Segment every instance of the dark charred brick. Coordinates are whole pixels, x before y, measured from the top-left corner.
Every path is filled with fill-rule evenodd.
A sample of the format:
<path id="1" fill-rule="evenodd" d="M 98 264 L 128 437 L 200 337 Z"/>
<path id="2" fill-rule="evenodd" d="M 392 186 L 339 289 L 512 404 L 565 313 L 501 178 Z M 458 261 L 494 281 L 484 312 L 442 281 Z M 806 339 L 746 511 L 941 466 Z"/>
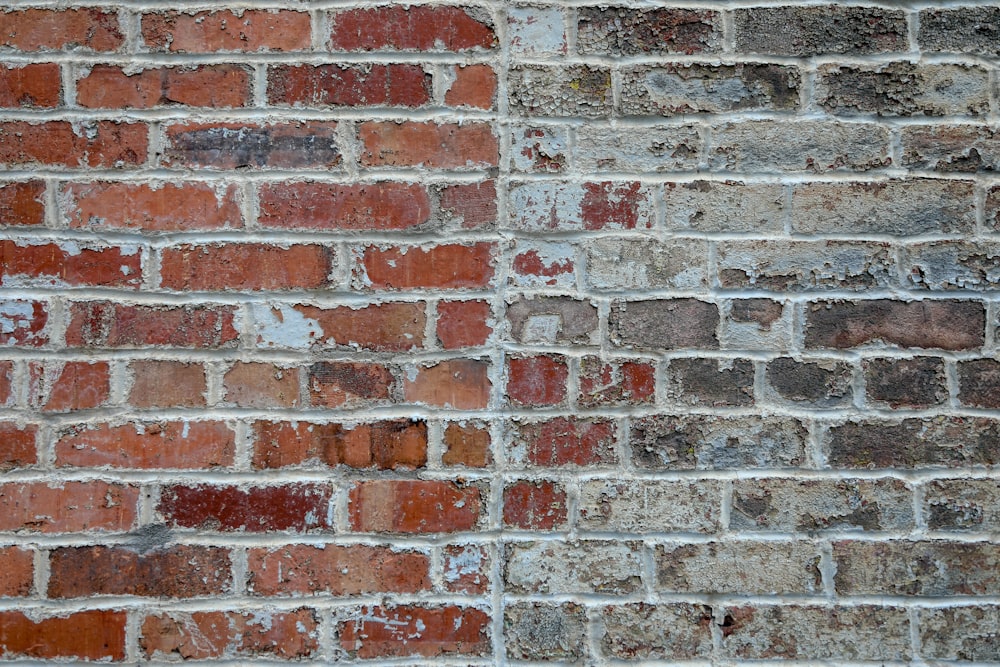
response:
<path id="1" fill-rule="evenodd" d="M 727 406 L 744 406 L 753 405 L 754 368 L 753 361 L 746 359 L 720 359 L 678 358 L 670 361 L 667 371 L 666 393 L 672 401 L 686 405 Z"/>
<path id="2" fill-rule="evenodd" d="M 767 363 L 766 374 L 768 387 L 782 400 L 817 408 L 840 407 L 850 405 L 853 397 L 851 368 L 848 364 L 834 360 L 808 361 L 800 361 L 787 357 L 781 357 Z"/>
<path id="3" fill-rule="evenodd" d="M 989 113 L 989 76 L 987 70 L 979 67 L 960 65 L 924 65 L 902 62 L 883 65 L 850 67 L 833 65 L 822 65 L 818 72 L 816 92 L 819 106 L 833 114 L 875 114 L 881 116 L 943 116 L 956 114 L 977 116 Z"/>
<path id="4" fill-rule="evenodd" d="M 906 17 L 902 11 L 870 7 L 851 7 L 828 5 L 812 7 L 757 7 L 734 11 L 736 52 L 794 56 L 812 56 L 826 53 L 867 54 L 909 50 Z"/>
<path id="5" fill-rule="evenodd" d="M 295 484 L 290 485 L 254 487 L 246 490 L 233 486 L 169 486 L 162 491 L 158 510 L 168 523 L 178 527 L 211 530 L 265 532 L 270 531 L 323 529 L 332 527 L 329 509 L 331 488 L 323 485 Z"/>
<path id="6" fill-rule="evenodd" d="M 269 125 L 211 124 L 191 123 L 167 127 L 167 145 L 162 156 L 166 166 L 176 167 L 222 169 L 301 168 L 332 168 L 342 163 L 336 136 L 336 123 L 302 122 Z"/>
<path id="7" fill-rule="evenodd" d="M 815 302 L 806 306 L 806 347 L 850 348 L 878 342 L 908 348 L 938 348 L 948 350 L 976 349 L 984 344 L 985 330 L 985 310 L 982 303 L 971 301 L 923 301 L 907 302 L 882 300 L 856 302 L 840 301 Z"/>
<path id="8" fill-rule="evenodd" d="M 613 304 L 610 316 L 611 339 L 614 345 L 658 349 L 700 348 L 705 349 L 717 349 L 719 344 L 716 330 L 719 322 L 719 314 L 717 305 L 693 299 L 666 299 L 630 302 L 621 302 Z"/>
<path id="9" fill-rule="evenodd" d="M 963 467 L 973 465 L 997 465 L 1000 461 L 1000 422 L 985 418 L 938 417 L 924 419 L 914 418 L 897 421 L 871 421 L 849 422 L 830 428 L 825 438 L 828 462 L 832 467 L 855 469 L 878 468 Z"/>
<path id="10" fill-rule="evenodd" d="M 897 540 L 886 542 L 873 542 L 846 540 L 833 543 L 833 557 L 837 568 L 834 580 L 837 593 L 843 595 L 900 595 L 913 596 L 996 595 L 1000 589 L 1000 545 L 987 543 Z"/>
<path id="11" fill-rule="evenodd" d="M 713 11 L 667 8 L 645 10 L 622 7 L 584 7 L 579 10 L 578 36 L 577 43 L 581 54 L 622 55 L 628 56 L 679 53 L 689 54 L 718 51 L 721 44 L 722 22 L 720 13 Z"/>
<path id="12" fill-rule="evenodd" d="M 957 365 L 959 388 L 958 400 L 963 404 L 974 407 L 990 409 L 1000 408 L 1000 361 L 993 359 L 976 359 L 978 360 L 960 361 Z"/>
<path id="13" fill-rule="evenodd" d="M 866 359 L 863 363 L 867 397 L 869 401 L 885 404 L 892 408 L 922 408 L 944 403 L 948 397 L 943 360 L 935 357 L 918 357 L 911 359 L 900 359 L 888 358 Z"/>
<path id="14" fill-rule="evenodd" d="M 992 56 L 1000 55 L 1000 7 L 992 6 L 964 6 L 959 8 L 925 10 L 920 13 L 918 41 L 923 52 L 931 51 L 961 53 L 971 53 Z"/>

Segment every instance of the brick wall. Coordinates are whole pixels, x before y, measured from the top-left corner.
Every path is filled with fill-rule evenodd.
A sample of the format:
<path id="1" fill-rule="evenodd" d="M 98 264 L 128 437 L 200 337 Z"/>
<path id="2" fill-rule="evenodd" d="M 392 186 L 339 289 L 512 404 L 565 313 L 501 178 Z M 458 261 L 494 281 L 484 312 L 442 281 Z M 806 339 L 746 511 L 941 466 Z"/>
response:
<path id="1" fill-rule="evenodd" d="M 266 0 L 248 6 L 124 1 L 108 5 L 13 1 L 0 16 L 0 291 L 0 658 L 116 661 L 414 661 L 453 664 L 809 660 L 842 662 L 1000 661 L 1000 363 L 997 359 L 1000 269 L 999 8 L 981 3 L 857 2 L 838 4 L 503 2 L 397 4 Z"/>

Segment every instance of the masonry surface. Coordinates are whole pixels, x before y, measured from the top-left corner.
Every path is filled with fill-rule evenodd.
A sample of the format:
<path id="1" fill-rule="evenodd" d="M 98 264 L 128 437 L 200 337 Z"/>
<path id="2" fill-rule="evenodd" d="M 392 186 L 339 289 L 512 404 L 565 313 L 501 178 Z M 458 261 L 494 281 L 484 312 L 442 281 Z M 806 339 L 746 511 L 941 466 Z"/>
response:
<path id="1" fill-rule="evenodd" d="M 873 2 L 500 2 L 253 1 L 237 5 L 129 0 L 103 4 L 10 0 L 0 16 L 0 661 L 18 662 L 424 664 L 904 664 L 1000 663 L 1000 298 L 1000 8 L 991 3 Z"/>

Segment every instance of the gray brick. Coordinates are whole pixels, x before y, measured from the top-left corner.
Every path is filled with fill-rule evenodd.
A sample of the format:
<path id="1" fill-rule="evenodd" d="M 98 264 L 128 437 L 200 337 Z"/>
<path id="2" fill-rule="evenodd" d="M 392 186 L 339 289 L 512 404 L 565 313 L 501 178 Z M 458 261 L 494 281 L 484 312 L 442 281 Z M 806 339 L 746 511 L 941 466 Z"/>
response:
<path id="1" fill-rule="evenodd" d="M 920 65 L 904 62 L 890 64 L 854 67 L 831 65 L 820 66 L 817 74 L 816 93 L 818 104 L 830 113 L 846 115 L 861 114 L 876 114 L 880 116 L 912 116 L 981 115 L 989 112 L 989 79 L 987 70 L 979 67 L 960 65 Z"/>
<path id="2" fill-rule="evenodd" d="M 574 153 L 575 167 L 581 171 L 589 173 L 604 173 L 610 171 L 627 171 L 653 173 L 673 171 L 692 171 L 697 169 L 704 149 L 700 131 L 693 125 L 662 127 L 621 127 L 583 126 L 578 129 Z"/>
<path id="3" fill-rule="evenodd" d="M 1000 464 L 1000 422 L 986 418 L 958 417 L 907 418 L 901 421 L 876 420 L 849 422 L 830 428 L 824 440 L 829 464 L 832 468 L 871 469 L 984 466 Z"/>
<path id="4" fill-rule="evenodd" d="M 703 232 L 751 232 L 762 233 L 783 231 L 784 225 L 784 198 L 782 186 L 775 184 L 748 184 L 738 181 L 695 181 L 683 183 L 665 183 L 665 203 L 666 225 L 669 230 L 689 230 Z"/>
<path id="5" fill-rule="evenodd" d="M 969 173 L 1000 170 L 1000 131 L 979 124 L 973 125 L 942 125 L 906 127 L 901 130 L 902 155 L 901 162 L 904 167 L 955 173 Z"/>
<path id="6" fill-rule="evenodd" d="M 528 65 L 514 67 L 509 71 L 510 109 L 513 114 L 556 117 L 561 116 L 596 118 L 610 116 L 612 108 L 611 74 L 608 68 L 579 65 L 566 67 L 552 66 Z"/>
<path id="7" fill-rule="evenodd" d="M 653 226 L 655 219 L 653 187 L 633 181 L 610 181 L 579 183 L 570 183 L 554 181 L 536 181 L 513 184 L 510 189 L 510 208 L 509 227 L 517 230 L 534 231 L 568 231 L 614 229 L 647 229 Z"/>
<path id="8" fill-rule="evenodd" d="M 580 490 L 580 507 L 577 525 L 580 530 L 636 533 L 685 532 L 709 533 L 718 531 L 721 508 L 721 487 L 719 482 L 653 481 L 622 480 L 595 480 L 582 483 Z"/>
<path id="9" fill-rule="evenodd" d="M 1000 626 L 1000 605 L 980 605 L 935 609 L 920 609 L 919 614 L 920 640 L 922 656 L 934 659 L 981 662 L 1000 662 L 1000 641 L 998 641 L 997 630 Z"/>
<path id="10" fill-rule="evenodd" d="M 959 530 L 992 531 L 1000 530 L 1000 481 L 993 479 L 953 479 L 930 481 L 924 488 L 924 499 L 923 510 L 929 528 L 935 530 Z"/>
<path id="11" fill-rule="evenodd" d="M 798 360 L 788 357 L 780 357 L 768 362 L 765 375 L 765 395 L 772 400 L 806 407 L 821 408 L 846 407 L 852 404 L 853 393 L 852 384 L 852 371 L 849 364 L 835 360 Z"/>
<path id="12" fill-rule="evenodd" d="M 1000 286 L 1000 246 L 995 243 L 962 241 L 941 241 L 910 245 L 905 248 L 904 263 L 910 285 L 922 289 L 953 291 L 960 290 L 971 291 L 993 290 Z"/>
<path id="13" fill-rule="evenodd" d="M 862 290 L 886 288 L 893 284 L 894 264 L 889 243 L 858 243 L 829 241 L 809 242 L 761 240 L 757 241 L 721 242 L 717 244 L 718 279 L 721 287 L 728 289 L 752 289 L 789 292 L 833 290 Z"/>
<path id="14" fill-rule="evenodd" d="M 718 348 L 717 329 L 719 316 L 717 305 L 694 299 L 664 299 L 614 303 L 610 316 L 611 341 L 614 345 L 641 348 L 660 349 L 698 348 L 709 349 Z"/>
<path id="15" fill-rule="evenodd" d="M 522 297 L 507 306 L 507 318 L 510 324 L 512 339 L 524 343 L 565 343 L 584 344 L 597 342 L 596 337 L 599 325 L 597 309 L 591 302 L 565 297 L 544 297 L 528 298 Z"/>
<path id="16" fill-rule="evenodd" d="M 842 541 L 833 543 L 833 555 L 836 566 L 835 585 L 838 595 L 904 595 L 927 596 L 968 595 L 996 595 L 1000 590 L 1000 545 L 985 543 L 893 540 L 888 542 Z"/>
<path id="17" fill-rule="evenodd" d="M 586 656 L 586 612 L 581 605 L 570 603 L 560 605 L 537 603 L 517 603 L 506 605 L 504 611 L 504 641 L 507 657 L 518 660 L 578 660 Z"/>
<path id="18" fill-rule="evenodd" d="M 862 365 L 866 388 L 866 395 L 870 405 L 877 408 L 904 409 L 908 408 L 917 409 L 944 404 L 948 398 L 943 358 L 920 356 L 909 359 L 887 358 L 871 358 L 863 360 Z"/>
<path id="19" fill-rule="evenodd" d="M 705 605 L 683 604 L 657 604 L 635 603 L 604 608 L 601 616 L 603 633 L 601 637 L 602 652 L 609 657 L 627 660 L 685 659 L 708 658 L 712 651 L 712 639 L 710 627 L 714 622 L 711 607 Z"/>
<path id="20" fill-rule="evenodd" d="M 672 403 L 682 405 L 719 407 L 730 406 L 736 407 L 754 405 L 754 364 L 750 359 L 678 358 L 670 360 L 667 370 L 667 377 L 665 385 L 665 394 Z"/>
<path id="21" fill-rule="evenodd" d="M 641 542 L 616 540 L 525 542 L 505 545 L 504 579 L 507 591 L 517 593 L 556 593 L 560 594 L 591 593 L 625 594 L 637 591 L 641 585 Z"/>
<path id="22" fill-rule="evenodd" d="M 667 289 L 702 289 L 707 283 L 708 242 L 698 240 L 664 241 L 652 239 L 622 238 L 601 238 L 585 244 L 587 251 L 587 284 L 596 290 Z"/>
<path id="23" fill-rule="evenodd" d="M 511 159 L 511 166 L 514 171 L 533 173 L 560 173 L 566 170 L 569 157 L 568 153 L 569 133 L 567 128 L 520 126 L 512 129 Z"/>
<path id="24" fill-rule="evenodd" d="M 738 9 L 733 14 L 737 52 L 797 56 L 809 56 L 827 53 L 867 54 L 909 50 L 906 19 L 902 11 L 870 7 L 849 7 L 829 5 L 813 7 L 755 7 L 751 9 Z"/>
<path id="25" fill-rule="evenodd" d="M 671 8 L 639 9 L 624 7 L 580 7 L 579 12 L 577 48 L 581 54 L 612 55 L 626 56 L 680 53 L 688 54 L 718 51 L 721 47 L 722 29 L 721 15 L 714 11 Z"/>
<path id="26" fill-rule="evenodd" d="M 806 594 L 822 591 L 819 547 L 812 542 L 758 542 L 741 540 L 737 541 L 678 545 L 673 543 L 657 546 L 654 552 L 657 576 L 656 585 L 657 590 L 670 593 L 747 594 Z"/>
<path id="27" fill-rule="evenodd" d="M 1000 55 L 1000 7 L 992 6 L 965 6 L 960 8 L 924 10 L 920 13 L 918 41 L 922 51 L 931 51 L 961 53 L 969 53 L 994 56 Z"/>
<path id="28" fill-rule="evenodd" d="M 754 299 L 737 299 L 723 304 L 723 318 L 720 337 L 722 349 L 747 350 L 768 350 L 783 351 L 788 349 L 792 339 L 792 318 L 793 306 L 771 299 L 758 298 Z"/>

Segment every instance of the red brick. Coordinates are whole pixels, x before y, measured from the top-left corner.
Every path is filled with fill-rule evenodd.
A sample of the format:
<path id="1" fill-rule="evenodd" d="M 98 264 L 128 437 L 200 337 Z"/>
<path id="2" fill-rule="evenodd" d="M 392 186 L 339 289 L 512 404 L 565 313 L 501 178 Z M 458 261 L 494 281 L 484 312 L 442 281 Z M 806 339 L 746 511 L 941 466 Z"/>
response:
<path id="1" fill-rule="evenodd" d="M 224 392 L 224 401 L 242 407 L 264 408 L 287 407 L 295 407 L 299 405 L 299 372 L 297 368 L 284 368 L 266 363 L 236 362 L 223 378 Z"/>
<path id="2" fill-rule="evenodd" d="M 499 152 L 498 143 L 490 125 L 485 123 L 443 124 L 420 122 L 368 121 L 359 126 L 359 138 L 363 146 L 360 158 L 363 167 L 392 166 L 423 166 L 429 168 L 458 169 L 463 168 L 484 168 L 498 165 Z"/>
<path id="3" fill-rule="evenodd" d="M 254 427 L 253 466 L 258 469 L 276 468 L 317 462 L 327 466 L 345 465 L 353 468 L 400 469 L 412 469 L 423 467 L 427 460 L 427 427 L 425 422 L 400 420 L 361 424 L 351 427 L 335 423 L 324 424 L 300 422 L 255 422 Z"/>
<path id="4" fill-rule="evenodd" d="M 503 500 L 503 512 L 504 524 L 511 527 L 533 530 L 550 530 L 565 527 L 567 516 L 566 494 L 561 485 L 548 481 L 531 482 L 521 480 L 504 489 Z"/>
<path id="5" fill-rule="evenodd" d="M 134 378 L 128 400 L 131 405 L 138 408 L 167 407 L 204 407 L 207 385 L 204 366 L 199 363 L 187 363 L 178 361 L 136 360 L 130 366 Z"/>
<path id="6" fill-rule="evenodd" d="M 576 249 L 570 246 L 559 244 L 540 243 L 536 244 L 528 242 L 529 244 L 519 244 L 511 263 L 512 272 L 511 281 L 516 285 L 529 287 L 546 286 L 572 287 L 576 285 L 576 270 L 575 261 Z"/>
<path id="7" fill-rule="evenodd" d="M 122 546 L 107 547 L 103 546 L 68 547 L 53 550 L 50 554 L 50 574 L 48 592 L 49 598 L 64 598 L 87 597 L 94 595 L 127 595 L 168 598 L 187 598 L 205 596 L 217 597 L 232 589 L 231 563 L 228 549 L 193 545 L 175 545 L 164 548 L 141 552 Z"/>
<path id="8" fill-rule="evenodd" d="M 590 407 L 605 405 L 639 405 L 651 403 L 655 398 L 655 368 L 653 363 L 621 360 L 612 362 L 604 362 L 598 357 L 584 357 L 580 363 L 580 396 L 578 401 L 581 406 Z"/>
<path id="9" fill-rule="evenodd" d="M 415 533 L 419 534 L 473 530 L 479 522 L 482 505 L 479 488 L 473 487 L 460 487 L 450 482 L 406 480 L 377 480 L 356 483 L 349 492 L 349 522 L 352 530 L 362 532 Z"/>
<path id="10" fill-rule="evenodd" d="M 445 587 L 448 591 L 453 592 L 473 594 L 482 594 L 488 590 L 490 581 L 490 559 L 486 548 L 477 545 L 469 544 L 467 545 L 452 545 L 445 548 L 443 552 L 443 576 Z"/>
<path id="11" fill-rule="evenodd" d="M 21 426 L 11 422 L 0 422 L 0 472 L 16 468 L 32 465 L 37 462 L 37 450 L 36 443 L 37 427 L 33 425 Z"/>
<path id="12" fill-rule="evenodd" d="M 369 106 L 388 106 L 419 107 L 430 102 L 432 76 L 419 65 L 398 64 L 384 65 L 371 64 L 361 65 L 328 65 L 295 65 L 277 66 L 270 68 L 268 78 L 268 101 L 271 105 L 364 107 Z"/>
<path id="13" fill-rule="evenodd" d="M 614 464 L 617 460 L 614 451 L 616 429 L 612 421 L 606 420 L 587 420 L 568 417 L 560 417 L 548 421 L 518 424 L 513 428 L 511 448 L 524 451 L 523 459 L 517 462 L 534 466 L 564 466 L 568 465 L 589 466 Z"/>
<path id="14" fill-rule="evenodd" d="M 142 15 L 142 37 L 145 43 L 154 50 L 191 53 L 224 51 L 229 52 L 290 51 L 309 49 L 311 39 L 311 21 L 308 12 L 281 10 L 272 11 L 246 9 L 238 15 L 231 11 L 207 11 L 187 13 L 174 11 Z"/>
<path id="15" fill-rule="evenodd" d="M 19 611 L 0 611 L 0 656 L 9 659 L 20 657 L 47 659 L 66 658 L 77 658 L 85 660 L 111 660 L 120 661 L 125 659 L 126 612 L 120 611 L 83 611 L 59 617 L 36 620 Z"/>
<path id="16" fill-rule="evenodd" d="M 493 330 L 488 322 L 493 317 L 489 302 L 482 300 L 473 301 L 443 301 L 438 303 L 437 338 L 445 349 L 453 349 L 485 345 Z"/>
<path id="17" fill-rule="evenodd" d="M 290 660 L 313 656 L 318 649 L 318 621 L 316 612 L 309 609 L 299 609 L 288 612 L 231 612 L 215 611 L 184 613 L 177 612 L 146 616 L 142 622 L 140 644 L 144 655 L 151 658 L 168 658 L 176 654 L 186 661 L 233 656 L 268 656 Z"/>
<path id="18" fill-rule="evenodd" d="M 9 407 L 15 398 L 12 385 L 13 373 L 13 361 L 0 361 L 0 406 Z"/>
<path id="19" fill-rule="evenodd" d="M 508 371 L 507 394 L 513 404 L 540 406 L 561 404 L 565 399 L 567 392 L 568 369 L 564 358 L 545 355 L 529 357 L 511 358 L 508 362 Z"/>
<path id="20" fill-rule="evenodd" d="M 356 184 L 351 185 L 308 182 L 264 183 L 260 188 L 260 207 L 259 222 L 263 227 L 285 229 L 350 230 L 404 230 L 419 226 L 428 221 L 431 209 L 431 203 L 426 189 L 421 185 L 387 182 Z"/>
<path id="21" fill-rule="evenodd" d="M 185 348 L 207 348 L 232 347 L 239 335 L 234 327 L 235 308 L 230 306 L 153 306 L 120 304 L 108 302 L 71 303 L 69 324 L 66 334 L 66 341 L 69 346 L 128 348 L 155 346 L 165 346 Z"/>
<path id="22" fill-rule="evenodd" d="M 365 248 L 361 260 L 363 271 L 360 282 L 374 289 L 442 289 L 483 288 L 489 286 L 494 276 L 493 256 L 497 246 L 491 243 L 478 243 L 470 246 L 454 244 L 434 246 L 426 250 L 418 247 L 391 247 L 387 249 L 371 246 Z"/>
<path id="23" fill-rule="evenodd" d="M 104 404 L 110 397 L 110 370 L 108 362 L 72 362 L 51 363 L 47 366 L 39 362 L 29 362 L 29 406 L 45 411 L 68 411 L 95 408 Z"/>
<path id="24" fill-rule="evenodd" d="M 218 290 L 272 290 L 317 289 L 328 285 L 334 257 L 333 249 L 318 245 L 293 245 L 287 248 L 262 243 L 256 244 L 184 245 L 163 250 L 161 260 L 161 283 L 164 288 L 181 291 Z"/>
<path id="25" fill-rule="evenodd" d="M 41 181 L 28 181 L 11 183 L 0 185 L 0 225 L 12 226 L 17 225 L 44 225 L 45 211 L 44 197 L 45 193 L 45 183 Z"/>
<path id="26" fill-rule="evenodd" d="M 59 65 L 55 63 L 27 64 L 20 67 L 0 67 L 0 107 L 7 108 L 33 107 L 38 108 L 52 108 L 59 105 L 61 97 L 61 78 Z"/>
<path id="27" fill-rule="evenodd" d="M 314 121 L 291 121 L 259 124 L 245 123 L 194 122 L 171 124 L 166 129 L 166 144 L 161 159 L 164 167 L 192 169 L 201 168 L 228 170 L 243 168 L 262 169 L 272 168 L 287 169 L 328 169 L 338 166 L 342 162 L 336 133 L 337 123 Z"/>
<path id="28" fill-rule="evenodd" d="M 303 317 L 314 322 L 319 331 L 314 334 L 314 344 L 323 347 L 337 347 L 358 348 L 379 351 L 404 351 L 423 347 L 424 330 L 426 319 L 423 303 L 385 303 L 356 308 L 341 306 L 328 309 L 303 305 L 294 306 L 294 310 Z M 266 341 L 263 335 L 258 335 L 257 342 L 259 346 L 267 347 L 271 341 Z M 283 317 L 279 311 L 272 310 L 276 318 Z"/>
<path id="29" fill-rule="evenodd" d="M 482 109 L 492 109 L 495 100 L 497 81 L 495 71 L 488 65 L 457 66 L 453 71 L 455 78 L 445 96 L 445 104 L 452 106 L 465 106 Z"/>
<path id="30" fill-rule="evenodd" d="M 444 437 L 445 451 L 442 455 L 442 462 L 449 466 L 457 466 L 461 465 L 480 468 L 485 467 L 492 462 L 490 447 L 491 438 L 488 430 L 482 427 L 462 422 L 448 424 L 445 430 Z"/>
<path id="31" fill-rule="evenodd" d="M 421 553 L 395 550 L 389 547 L 361 545 L 340 546 L 327 544 L 319 546 L 307 545 L 289 545 L 271 548 L 251 548 L 248 554 L 248 590 L 254 595 L 269 596 L 305 595 L 324 593 L 339 596 L 352 596 L 376 593 L 413 593 L 430 590 L 429 557 Z"/>
<path id="32" fill-rule="evenodd" d="M 148 132 L 147 125 L 140 123 L 121 123 L 113 121 L 97 121 L 82 123 L 76 126 L 68 121 L 52 121 L 37 123 L 22 121 L 0 122 L 0 163 L 11 165 L 47 165 L 73 167 L 112 168 L 145 164 L 147 158 Z"/>
<path id="33" fill-rule="evenodd" d="M 90 51 L 116 51 L 124 41 L 117 14 L 93 8 L 67 10 L 32 9 L 0 13 L 0 45 L 24 51 L 84 49 Z"/>
<path id="34" fill-rule="evenodd" d="M 233 486 L 198 485 L 194 486 L 170 486 L 163 489 L 158 510 L 167 522 L 175 526 L 211 530 L 264 532 L 289 530 L 300 531 L 332 527 L 332 517 L 329 508 L 331 490 L 329 486 L 310 484 L 288 484 L 279 486 L 257 486 L 246 490 Z"/>
<path id="35" fill-rule="evenodd" d="M 71 183 L 63 190 L 66 201 L 66 216 L 71 227 L 81 229 L 138 229 L 150 231 L 174 231 L 207 230 L 243 227 L 236 185 L 228 185 L 221 189 L 206 183 L 167 183 L 159 185 L 105 182 Z"/>
<path id="36" fill-rule="evenodd" d="M 46 345 L 49 341 L 46 327 L 48 320 L 48 304 L 44 302 L 30 301 L 9 300 L 0 302 L 0 344 L 7 346 L 21 346 L 38 347 Z"/>
<path id="37" fill-rule="evenodd" d="M 0 597 L 22 597 L 30 594 L 33 584 L 33 577 L 34 569 L 33 562 L 34 556 L 32 551 L 15 546 L 0 547 Z"/>
<path id="38" fill-rule="evenodd" d="M 331 46 L 333 50 L 363 51 L 378 50 L 461 51 L 493 48 L 496 44 L 496 36 L 488 22 L 474 18 L 465 10 L 459 7 L 396 6 L 355 9 L 333 13 L 331 17 Z"/>
<path id="39" fill-rule="evenodd" d="M 139 469 L 202 469 L 233 465 L 236 435 L 224 422 L 174 422 L 132 423 L 120 426 L 101 424 L 72 429 L 62 434 L 55 444 L 55 460 L 57 466 L 97 467 L 108 466 L 114 468 Z"/>
<path id="40" fill-rule="evenodd" d="M 0 276 L 8 286 L 21 282 L 50 285 L 139 287 L 142 279 L 141 255 L 138 251 L 113 247 L 97 249 L 81 249 L 72 244 L 21 245 L 14 241 L 1 241 L 0 246 Z"/>
<path id="41" fill-rule="evenodd" d="M 497 209 L 495 181 L 485 181 L 480 183 L 447 186 L 440 189 L 440 213 L 445 219 L 459 223 L 463 229 L 475 229 L 495 225 L 497 218 Z"/>
<path id="42" fill-rule="evenodd" d="M 393 607 L 363 607 L 357 618 L 340 622 L 337 633 L 341 647 L 351 655 L 362 659 L 414 655 L 428 657 L 456 654 L 467 655 L 487 655 L 490 650 L 488 631 L 490 616 L 477 609 L 453 606 L 432 608 L 412 606 Z"/>
<path id="43" fill-rule="evenodd" d="M 407 379 L 404 385 L 404 399 L 409 402 L 466 410 L 484 408 L 488 406 L 492 385 L 488 376 L 489 364 L 483 361 L 462 359 L 441 362 L 431 367 L 418 367 L 414 379 Z"/>
<path id="44" fill-rule="evenodd" d="M 975 349 L 984 345 L 985 325 L 985 309 L 983 303 L 970 301 L 919 301 L 909 302 L 880 300 L 854 302 L 844 301 L 819 302 L 806 305 L 806 347 L 849 348 L 876 342 L 908 348 L 939 348 L 949 350 Z"/>
<path id="45" fill-rule="evenodd" d="M 0 530 L 49 533 L 78 532 L 89 530 L 120 531 L 128 530 L 136 520 L 139 488 L 97 481 L 87 482 L 65 482 L 57 486 L 44 482 L 8 483 L 0 485 Z"/>
<path id="46" fill-rule="evenodd" d="M 393 390 L 394 379 L 389 369 L 380 364 L 359 362 L 319 362 L 309 367 L 308 385 L 312 407 L 354 407 L 387 403 Z"/>
<path id="47" fill-rule="evenodd" d="M 210 65 L 187 68 L 175 67 L 152 68 L 129 74 L 121 66 L 95 65 L 86 76 L 77 81 L 77 104 L 87 108 L 133 108 L 142 109 L 168 105 L 221 108 L 246 106 L 250 103 L 251 77 L 248 69 L 236 65 Z"/>

